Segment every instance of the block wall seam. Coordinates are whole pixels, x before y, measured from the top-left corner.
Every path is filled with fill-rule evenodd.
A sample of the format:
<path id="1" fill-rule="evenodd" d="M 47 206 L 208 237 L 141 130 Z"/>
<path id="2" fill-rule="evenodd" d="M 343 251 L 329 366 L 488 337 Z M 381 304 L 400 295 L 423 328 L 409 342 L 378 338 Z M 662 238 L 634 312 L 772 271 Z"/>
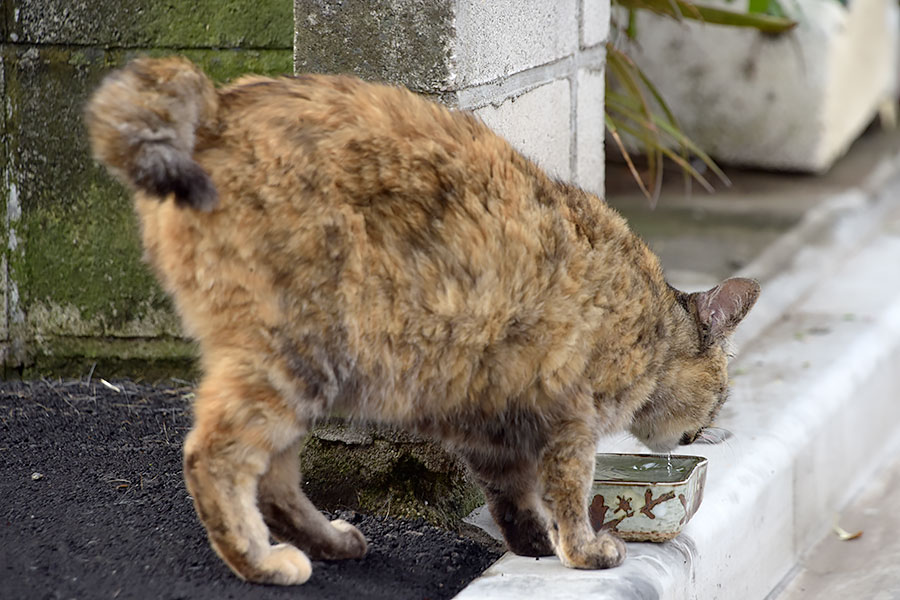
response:
<path id="1" fill-rule="evenodd" d="M 460 108 L 472 110 L 491 105 L 496 106 L 510 99 L 514 99 L 536 88 L 568 77 L 574 67 L 574 55 L 568 55 L 553 62 L 529 68 L 491 82 L 476 85 L 460 89 L 456 92 Z"/>
<path id="2" fill-rule="evenodd" d="M 584 0 L 578 0 L 575 5 L 576 33 L 576 39 L 574 59 L 574 64 L 569 75 L 570 91 L 570 118 L 569 161 L 570 180 L 577 183 L 579 178 L 577 157 L 578 153 L 578 114 L 579 106 L 578 83 L 578 75 L 583 36 L 584 20 Z"/>
<path id="3" fill-rule="evenodd" d="M 570 89 L 570 104 L 569 119 L 570 123 L 569 150 L 569 167 L 570 179 L 576 183 L 579 177 L 577 156 L 578 152 L 578 113 L 579 109 L 578 92 L 578 69 L 576 65 L 574 69 L 568 78 Z"/>

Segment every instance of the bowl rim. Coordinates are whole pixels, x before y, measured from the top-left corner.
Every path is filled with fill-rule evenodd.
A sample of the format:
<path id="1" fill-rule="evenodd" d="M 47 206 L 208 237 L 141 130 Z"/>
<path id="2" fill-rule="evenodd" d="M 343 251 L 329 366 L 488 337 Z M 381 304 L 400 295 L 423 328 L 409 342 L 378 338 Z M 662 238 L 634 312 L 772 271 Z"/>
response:
<path id="1" fill-rule="evenodd" d="M 708 458 L 703 456 L 680 454 L 673 454 L 669 455 L 654 453 L 609 453 L 603 452 L 595 454 L 595 465 L 597 457 L 606 456 L 621 456 L 653 458 L 667 457 L 685 459 L 690 459 L 693 463 L 688 473 L 682 478 L 676 481 L 640 481 L 609 479 L 597 478 L 596 476 L 592 478 L 592 486 L 599 484 L 633 487 L 644 487 L 648 486 L 657 487 L 669 487 L 682 486 L 689 482 L 701 468 L 705 469 L 708 463 Z"/>

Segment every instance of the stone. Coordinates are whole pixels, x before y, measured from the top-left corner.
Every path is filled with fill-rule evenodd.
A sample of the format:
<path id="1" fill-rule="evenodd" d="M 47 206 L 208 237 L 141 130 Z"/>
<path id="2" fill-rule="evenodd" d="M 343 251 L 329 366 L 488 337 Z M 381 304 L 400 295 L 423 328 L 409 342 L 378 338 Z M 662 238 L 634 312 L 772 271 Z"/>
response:
<path id="1" fill-rule="evenodd" d="M 435 443 L 403 431 L 369 426 L 348 426 L 336 420 L 315 427 L 308 435 L 301 453 L 301 468 L 304 491 L 320 509 L 335 510 L 349 508 L 366 512 L 406 518 L 423 518 L 439 526 L 452 527 L 484 501 L 481 492 L 471 480 L 465 466 Z"/>
<path id="2" fill-rule="evenodd" d="M 455 28 L 456 34 L 453 45 L 454 67 L 454 86 L 464 87 L 492 82 L 537 66 L 550 64 L 576 52 L 578 40 L 577 2 L 573 0 L 559 0 L 552 2 L 541 0 L 495 0 L 489 3 L 478 0 L 466 0 L 456 3 Z"/>
<path id="3" fill-rule="evenodd" d="M 582 48 L 589 48 L 603 44 L 608 40 L 610 27 L 610 3 L 591 0 L 584 0 L 582 6 L 582 22 L 580 36 L 580 41 Z"/>
<path id="4" fill-rule="evenodd" d="M 608 1 L 567 0 L 550 3 L 538 0 L 482 2 L 478 0 L 374 0 L 363 3 L 350 3 L 339 0 L 295 0 L 295 72 L 348 72 L 369 80 L 400 84 L 452 107 L 473 111 L 518 149 L 557 177 L 585 182 L 592 191 L 602 193 L 602 134 L 593 129 L 602 111 L 603 77 L 586 78 L 585 94 L 574 97 L 580 70 L 595 73 L 602 72 Z M 584 143 L 575 145 L 577 120 L 589 127 Z M 582 98 L 587 114 L 580 117 Z M 589 16 L 582 29 L 580 17 Z M 583 32 L 588 42 L 578 43 Z M 581 174 L 575 175 L 580 160 Z M 589 154 L 577 156 L 582 149 Z"/>
<path id="5" fill-rule="evenodd" d="M 452 32 L 452 11 L 450 3 L 445 1 L 401 0 L 374 0 L 363 2 L 344 2 L 340 0 L 294 0 L 294 15 L 296 30 L 294 44 L 294 69 L 299 72 L 351 73 L 368 80 L 398 83 L 420 93 L 437 93 L 449 89 Z"/>

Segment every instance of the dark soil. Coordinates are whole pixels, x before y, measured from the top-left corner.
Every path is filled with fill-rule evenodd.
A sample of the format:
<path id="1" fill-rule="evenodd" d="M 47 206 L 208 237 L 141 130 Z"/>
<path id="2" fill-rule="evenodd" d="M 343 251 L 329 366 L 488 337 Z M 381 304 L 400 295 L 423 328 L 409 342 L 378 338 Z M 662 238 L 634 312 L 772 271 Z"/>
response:
<path id="1" fill-rule="evenodd" d="M 343 511 L 339 516 L 357 525 L 369 541 L 369 553 L 361 560 L 314 563 L 312 578 L 304 586 L 283 588 L 245 583 L 234 576 L 210 548 L 181 478 L 181 445 L 190 424 L 189 405 L 192 388 L 141 385 L 117 380 L 112 390 L 95 378 L 90 382 L 0 382 L 0 597 L 6 600 L 52 598 L 162 598 L 221 599 L 235 598 L 422 599 L 451 598 L 499 556 L 499 548 L 415 521 L 404 521 Z"/>

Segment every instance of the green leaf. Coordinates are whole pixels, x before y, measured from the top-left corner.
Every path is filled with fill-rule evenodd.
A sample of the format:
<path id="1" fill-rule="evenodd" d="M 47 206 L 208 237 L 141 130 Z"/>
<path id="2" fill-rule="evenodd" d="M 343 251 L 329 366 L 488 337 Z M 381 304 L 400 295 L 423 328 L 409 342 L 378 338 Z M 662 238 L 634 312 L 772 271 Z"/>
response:
<path id="1" fill-rule="evenodd" d="M 758 13 L 745 13 L 697 4 L 683 0 L 614 0 L 615 3 L 630 10 L 644 9 L 662 15 L 669 16 L 677 20 L 688 19 L 701 21 L 711 24 L 739 27 L 753 28 L 766 33 L 784 33 L 796 27 L 796 21 L 782 17 Z"/>
<path id="2" fill-rule="evenodd" d="M 769 0 L 749 0 L 747 12 L 753 14 L 767 14 L 769 9 Z"/>

